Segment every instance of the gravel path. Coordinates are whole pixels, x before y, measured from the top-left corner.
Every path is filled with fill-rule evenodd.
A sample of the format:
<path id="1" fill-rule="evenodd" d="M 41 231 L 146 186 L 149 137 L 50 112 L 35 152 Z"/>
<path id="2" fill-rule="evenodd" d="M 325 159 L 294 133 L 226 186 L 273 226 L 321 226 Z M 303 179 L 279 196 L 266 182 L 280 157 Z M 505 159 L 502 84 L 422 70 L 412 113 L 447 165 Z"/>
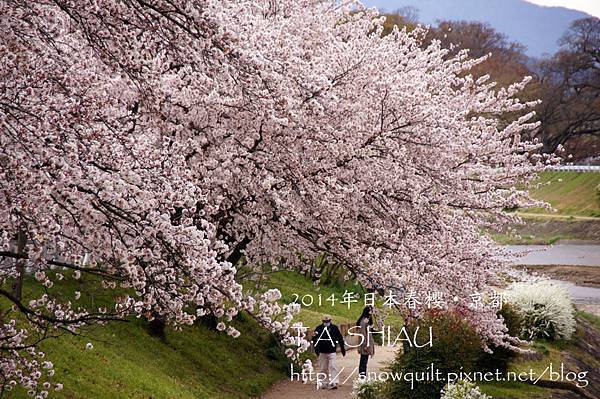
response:
<path id="1" fill-rule="evenodd" d="M 357 378 L 358 372 L 359 355 L 356 350 L 350 350 L 344 358 L 338 352 L 337 359 L 338 369 L 341 371 L 339 389 L 335 390 L 317 390 L 314 382 L 305 384 L 287 379 L 273 386 L 261 399 L 310 399 L 314 398 L 325 399 L 346 399 L 350 398 L 353 381 Z M 393 360 L 396 348 L 393 348 L 387 347 L 376 347 L 376 353 L 374 357 L 369 359 L 368 372 L 378 371 L 388 363 Z M 314 364 L 316 371 L 319 365 Z"/>

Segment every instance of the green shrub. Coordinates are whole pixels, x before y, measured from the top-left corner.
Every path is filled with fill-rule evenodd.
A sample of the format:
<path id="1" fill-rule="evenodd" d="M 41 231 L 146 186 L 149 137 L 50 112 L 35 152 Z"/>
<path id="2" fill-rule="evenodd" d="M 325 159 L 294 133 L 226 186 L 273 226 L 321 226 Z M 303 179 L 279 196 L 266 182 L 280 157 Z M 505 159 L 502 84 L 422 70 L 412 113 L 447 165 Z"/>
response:
<path id="1" fill-rule="evenodd" d="M 507 371 L 509 361 L 516 356 L 515 352 L 507 348 L 494 345 L 489 345 L 492 353 L 483 352 L 480 357 L 478 364 L 478 371 L 490 371 L 494 372 L 499 369 L 503 373 Z M 523 324 L 523 319 L 518 309 L 509 304 L 504 304 L 501 309 L 496 313 L 504 320 L 504 323 L 508 330 L 507 332 L 512 336 L 519 336 L 521 332 Z"/>
<path id="2" fill-rule="evenodd" d="M 508 330 L 508 334 L 512 336 L 518 336 L 522 329 L 524 320 L 518 309 L 512 305 L 508 303 L 502 305 L 502 308 L 496 313 L 504 319 L 504 323 Z"/>
<path id="3" fill-rule="evenodd" d="M 497 369 L 500 373 L 504 373 L 507 371 L 510 360 L 517 356 L 514 351 L 507 348 L 494 345 L 488 345 L 492 353 L 482 352 L 479 357 L 477 371 L 486 372 L 490 371 L 494 373 Z"/>
<path id="4" fill-rule="evenodd" d="M 455 373 L 476 371 L 483 351 L 481 338 L 471 325 L 460 315 L 454 312 L 433 311 L 428 313 L 421 318 L 418 323 L 414 322 L 406 326 L 411 340 L 418 325 L 420 327 L 417 337 L 417 342 L 422 343 L 428 341 L 429 327 L 433 327 L 433 345 L 420 348 L 405 346 L 403 353 L 399 353 L 390 368 L 393 373 L 423 373 L 430 372 L 432 363 L 444 376 L 451 372 Z M 433 381 L 415 382 L 412 388 L 410 381 L 389 381 L 389 390 L 391 399 L 431 399 L 440 397 L 440 392 L 445 385 L 445 381 Z"/>

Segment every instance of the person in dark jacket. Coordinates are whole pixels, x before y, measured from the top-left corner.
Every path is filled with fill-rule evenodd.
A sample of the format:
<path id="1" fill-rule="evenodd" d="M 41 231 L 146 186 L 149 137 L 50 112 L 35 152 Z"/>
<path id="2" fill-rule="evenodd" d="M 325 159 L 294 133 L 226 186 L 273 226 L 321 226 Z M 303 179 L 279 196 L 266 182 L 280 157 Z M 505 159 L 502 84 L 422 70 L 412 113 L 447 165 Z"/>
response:
<path id="1" fill-rule="evenodd" d="M 360 356 L 359 367 L 359 375 L 365 377 L 367 373 L 367 365 L 369 356 L 373 357 L 375 352 L 375 343 L 372 334 L 372 329 L 373 323 L 372 312 L 373 310 L 371 306 L 366 306 L 363 310 L 361 316 L 357 319 L 356 325 L 359 329 L 361 337 L 361 342 L 358 348 L 358 352 Z"/>
<path id="2" fill-rule="evenodd" d="M 324 379 L 322 387 L 330 389 L 338 389 L 338 372 L 336 364 L 336 348 L 339 344 L 343 356 L 345 356 L 345 348 L 344 339 L 338 327 L 332 323 L 330 315 L 323 315 L 322 320 L 322 324 L 316 327 L 312 340 L 313 346 L 318 358 L 320 374 L 328 377 Z"/>

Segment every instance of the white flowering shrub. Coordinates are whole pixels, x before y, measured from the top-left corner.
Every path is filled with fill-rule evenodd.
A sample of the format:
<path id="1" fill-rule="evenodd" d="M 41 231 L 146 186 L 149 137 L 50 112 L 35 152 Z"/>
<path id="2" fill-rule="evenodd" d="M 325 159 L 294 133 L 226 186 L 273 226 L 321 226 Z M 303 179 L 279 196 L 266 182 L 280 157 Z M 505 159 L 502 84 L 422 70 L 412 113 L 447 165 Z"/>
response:
<path id="1" fill-rule="evenodd" d="M 481 392 L 478 387 L 474 384 L 467 381 L 461 380 L 456 383 L 450 383 L 442 390 L 441 395 L 441 399 L 490 399 L 492 398 Z"/>
<path id="2" fill-rule="evenodd" d="M 376 399 L 380 397 L 381 385 L 377 380 L 372 380 L 364 378 L 357 378 L 353 383 L 353 387 L 351 395 L 351 398 L 356 399 Z"/>
<path id="3" fill-rule="evenodd" d="M 563 287 L 549 281 L 537 281 L 539 282 L 517 283 L 510 286 L 506 293 L 506 300 L 520 312 L 523 318 L 523 323 L 520 336 L 527 339 L 544 338 L 555 339 L 570 339 L 575 329 L 574 309 L 569 292 Z"/>

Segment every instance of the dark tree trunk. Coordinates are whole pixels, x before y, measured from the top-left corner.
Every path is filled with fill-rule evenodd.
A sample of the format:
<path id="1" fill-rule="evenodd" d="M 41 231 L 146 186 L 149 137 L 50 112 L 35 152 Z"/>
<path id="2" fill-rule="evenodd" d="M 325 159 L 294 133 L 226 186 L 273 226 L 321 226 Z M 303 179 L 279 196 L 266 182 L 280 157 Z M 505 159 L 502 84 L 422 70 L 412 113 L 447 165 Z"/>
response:
<path id="1" fill-rule="evenodd" d="M 226 259 L 228 262 L 235 266 L 241 259 L 243 255 L 243 251 L 250 242 L 250 240 L 248 237 L 244 237 L 241 241 L 236 244 L 233 249 Z"/>
<path id="2" fill-rule="evenodd" d="M 548 136 L 542 136 L 542 142 L 543 145 L 540 152 L 550 154 L 555 153 L 557 149 L 559 144 L 563 144 L 565 140 L 563 140 L 563 136 L 561 135 L 559 136 L 550 137 Z"/>
<path id="3" fill-rule="evenodd" d="M 166 338 L 165 328 L 166 326 L 164 321 L 159 315 L 155 315 L 153 320 L 150 321 L 148 325 L 148 330 L 150 335 L 160 339 L 164 341 Z"/>
<path id="4" fill-rule="evenodd" d="M 199 324 L 203 325 L 207 327 L 212 330 L 217 331 L 216 327 L 218 323 L 218 319 L 212 314 L 206 314 L 206 315 L 199 317 L 198 320 Z"/>
<path id="5" fill-rule="evenodd" d="M 26 259 L 16 259 L 15 264 L 17 275 L 14 280 L 12 286 L 13 296 L 20 301 L 22 300 L 22 296 L 23 282 L 25 271 Z M 17 254 L 22 256 L 25 252 L 25 248 L 27 240 L 27 236 L 23 230 L 19 230 L 17 234 Z"/>

